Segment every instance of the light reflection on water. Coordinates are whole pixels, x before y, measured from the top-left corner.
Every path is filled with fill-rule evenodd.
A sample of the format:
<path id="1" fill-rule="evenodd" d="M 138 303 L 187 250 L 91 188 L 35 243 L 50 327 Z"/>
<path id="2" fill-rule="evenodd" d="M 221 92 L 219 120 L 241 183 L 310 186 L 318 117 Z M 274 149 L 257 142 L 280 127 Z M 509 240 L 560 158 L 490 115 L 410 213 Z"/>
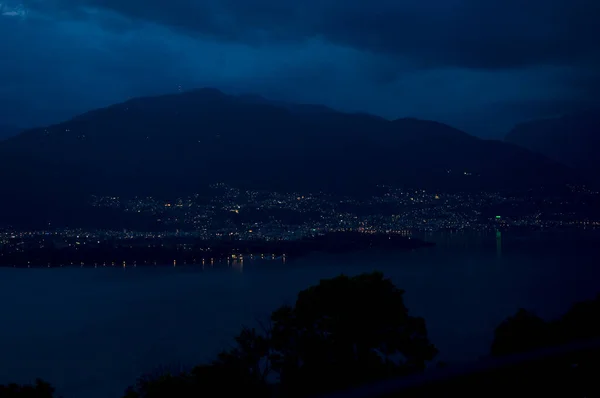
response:
<path id="1" fill-rule="evenodd" d="M 432 340 L 441 351 L 440 359 L 472 359 L 487 352 L 496 324 L 522 306 L 547 317 L 558 316 L 574 301 L 593 297 L 600 288 L 597 266 L 600 250 L 596 237 L 551 240 L 546 235 L 502 233 L 499 237 L 494 230 L 487 234 L 439 234 L 426 237 L 437 242 L 437 247 L 397 253 L 367 253 L 336 255 L 315 255 L 297 260 L 247 261 L 206 260 L 204 264 L 192 265 L 79 267 L 16 269 L 0 268 L 0 312 L 2 319 L 0 334 L 0 383 L 11 381 L 29 381 L 38 376 L 52 382 L 66 398 L 91 397 L 119 397 L 125 387 L 141 373 L 157 366 L 188 366 L 209 359 L 231 343 L 231 339 L 242 325 L 252 325 L 257 318 L 264 318 L 279 305 L 293 302 L 296 293 L 323 278 L 379 270 L 391 278 L 397 286 L 406 290 L 405 299 L 411 312 L 426 319 Z"/>

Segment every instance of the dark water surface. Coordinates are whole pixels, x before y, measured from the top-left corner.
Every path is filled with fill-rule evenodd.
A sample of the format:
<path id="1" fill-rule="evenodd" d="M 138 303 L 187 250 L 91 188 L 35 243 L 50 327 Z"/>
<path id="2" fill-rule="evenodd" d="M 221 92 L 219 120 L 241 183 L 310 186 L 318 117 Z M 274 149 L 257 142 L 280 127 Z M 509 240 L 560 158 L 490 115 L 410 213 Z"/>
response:
<path id="1" fill-rule="evenodd" d="M 232 342 L 232 338 L 242 325 L 253 325 L 256 319 L 266 319 L 272 310 L 284 303 L 292 303 L 297 292 L 325 278 L 344 273 L 350 275 L 376 270 L 383 271 L 397 286 L 406 290 L 405 299 L 411 312 L 426 319 L 431 339 L 441 351 L 439 360 L 471 360 L 487 353 L 497 324 L 520 307 L 530 309 L 545 317 L 557 317 L 575 301 L 594 297 L 600 290 L 600 240 L 590 233 L 569 236 L 550 234 L 520 235 L 505 233 L 501 238 L 491 233 L 483 235 L 447 235 L 429 236 L 439 245 L 410 252 L 316 255 L 293 261 L 245 262 L 244 266 L 228 267 L 224 265 L 108 268 L 0 269 L 0 384 L 8 381 L 27 382 L 39 376 L 53 383 L 65 398 L 120 397 L 125 387 L 141 374 L 161 366 L 189 366 L 209 359 Z"/>

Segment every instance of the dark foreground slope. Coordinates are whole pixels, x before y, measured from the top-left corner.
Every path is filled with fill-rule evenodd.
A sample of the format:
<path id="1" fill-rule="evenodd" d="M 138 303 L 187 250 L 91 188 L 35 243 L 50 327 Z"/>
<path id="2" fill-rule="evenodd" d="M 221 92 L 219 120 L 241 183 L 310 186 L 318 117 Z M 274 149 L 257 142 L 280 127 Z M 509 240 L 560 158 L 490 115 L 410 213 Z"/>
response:
<path id="1" fill-rule="evenodd" d="M 229 96 L 213 89 L 203 89 L 180 94 L 136 99 L 86 113 L 60 124 L 26 131 L 0 144 L 0 175 L 5 193 L 0 200 L 2 221 L 45 218 L 52 219 L 79 214 L 88 195 L 153 195 L 170 197 L 198 192 L 213 182 L 225 182 L 244 187 L 278 190 L 326 190 L 335 192 L 366 193 L 377 184 L 394 184 L 404 186 L 445 190 L 522 189 L 542 185 L 559 185 L 571 177 L 569 170 L 546 158 L 508 143 L 481 140 L 443 124 L 413 119 L 386 120 L 369 115 L 340 113 L 324 107 L 274 103 L 247 96 Z"/>

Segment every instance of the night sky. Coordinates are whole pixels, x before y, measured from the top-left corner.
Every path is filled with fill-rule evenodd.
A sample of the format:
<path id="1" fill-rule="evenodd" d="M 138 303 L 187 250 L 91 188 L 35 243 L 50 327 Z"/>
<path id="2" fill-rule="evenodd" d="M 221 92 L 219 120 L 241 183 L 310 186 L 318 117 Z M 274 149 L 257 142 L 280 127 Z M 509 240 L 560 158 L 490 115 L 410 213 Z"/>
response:
<path id="1" fill-rule="evenodd" d="M 341 110 L 364 111 L 390 118 L 409 116 L 439 120 L 484 137 L 500 137 L 516 122 L 585 108 L 597 103 L 600 86 L 600 0 L 239 0 L 0 0 L 0 124 L 14 124 L 25 127 L 60 121 L 82 111 L 142 95 L 159 94 L 206 86 L 216 87 L 231 93 L 255 93 L 274 99 L 325 104 Z"/>

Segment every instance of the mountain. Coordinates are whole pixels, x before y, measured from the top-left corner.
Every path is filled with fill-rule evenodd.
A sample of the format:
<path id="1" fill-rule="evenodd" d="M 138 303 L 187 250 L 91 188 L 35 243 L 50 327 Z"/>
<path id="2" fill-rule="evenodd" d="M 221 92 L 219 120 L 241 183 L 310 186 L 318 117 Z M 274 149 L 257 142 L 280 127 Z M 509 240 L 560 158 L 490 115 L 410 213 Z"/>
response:
<path id="1" fill-rule="evenodd" d="M 567 115 L 558 118 L 532 121 L 518 125 L 506 136 L 505 141 L 545 155 L 555 160 L 563 163 L 577 170 L 595 181 L 600 183 L 600 158 L 598 154 L 600 150 L 600 109 L 596 109 Z"/>
<path id="2" fill-rule="evenodd" d="M 357 195 L 370 193 L 377 184 L 392 184 L 400 186 L 441 190 L 477 190 L 524 189 L 547 184 L 556 185 L 571 179 L 570 170 L 544 157 L 508 143 L 481 140 L 444 124 L 414 119 L 387 120 L 366 114 L 348 114 L 317 106 L 290 106 L 246 96 L 231 96 L 214 89 L 202 89 L 178 94 L 134 99 L 102 109 L 93 110 L 60 124 L 29 130 L 0 143 L 0 176 L 6 191 L 12 194 L 0 197 L 0 221 L 23 220 L 23 213 L 30 219 L 46 219 L 59 210 L 61 215 L 76 217 L 90 194 L 131 196 L 148 195 L 171 197 L 200 192 L 210 183 L 225 182 L 241 187 L 281 190 L 319 190 Z"/>
<path id="3" fill-rule="evenodd" d="M 4 140 L 5 139 L 13 136 L 17 134 L 22 130 L 17 127 L 9 125 L 6 125 L 0 124 L 0 140 Z"/>
<path id="4" fill-rule="evenodd" d="M 311 114 L 318 113 L 333 113 L 338 112 L 333 109 L 322 105 L 290 103 L 290 102 L 270 100 L 259 95 L 249 94 L 244 94 L 237 97 L 239 101 L 244 101 L 250 103 L 268 105 L 286 109 L 291 112 L 303 114 L 307 113 Z"/>

